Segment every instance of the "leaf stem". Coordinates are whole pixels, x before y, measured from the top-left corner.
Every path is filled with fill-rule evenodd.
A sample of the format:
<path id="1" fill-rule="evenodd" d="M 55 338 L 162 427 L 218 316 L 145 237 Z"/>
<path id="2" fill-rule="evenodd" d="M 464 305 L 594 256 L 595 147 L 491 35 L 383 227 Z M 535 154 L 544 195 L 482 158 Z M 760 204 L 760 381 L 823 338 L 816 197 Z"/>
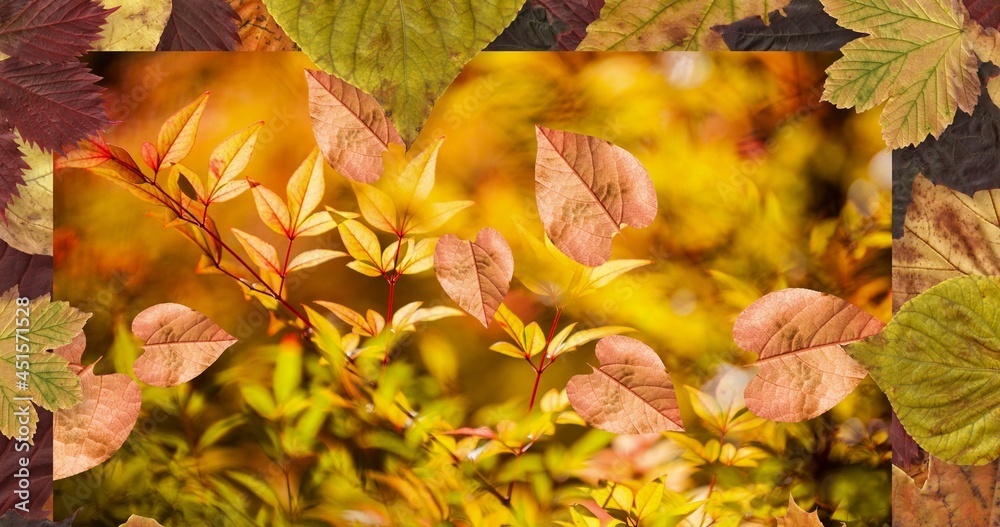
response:
<path id="1" fill-rule="evenodd" d="M 392 272 L 383 274 L 389 285 L 389 290 L 387 306 L 386 326 L 391 335 L 386 342 L 386 347 L 383 358 L 382 365 L 382 373 L 384 373 L 390 359 L 390 353 L 392 330 L 392 318 L 394 314 L 394 308 L 395 286 L 397 280 L 401 277 L 401 273 L 397 270 L 402 243 L 402 235 L 397 233 L 397 241 Z"/>
<path id="2" fill-rule="evenodd" d="M 267 290 L 268 294 L 274 298 L 310 329 L 314 329 L 310 321 L 289 303 L 285 300 L 266 283 L 253 268 L 216 234 L 213 230 L 206 227 L 207 223 L 202 221 L 193 213 L 164 191 L 158 183 L 144 174 L 142 174 L 143 179 L 159 191 L 172 202 L 174 206 L 167 205 L 183 220 L 196 225 L 208 235 L 245 268 L 257 282 L 261 283 Z M 189 218 L 184 218 L 185 213 Z"/>
<path id="3" fill-rule="evenodd" d="M 558 308 L 555 314 L 552 324 L 550 328 L 541 359 L 537 367 L 535 367 L 536 374 L 529 404 L 529 413 L 532 410 L 535 402 L 542 374 L 548 366 L 554 362 L 555 358 L 550 358 L 547 365 L 546 360 L 548 353 L 548 348 L 555 334 L 562 311 L 562 308 Z"/>
<path id="4" fill-rule="evenodd" d="M 288 267 L 289 263 L 292 246 L 294 241 L 294 237 L 289 237 L 285 256 L 278 288 L 277 292 L 279 296 L 283 293 L 283 288 L 288 271 Z"/>

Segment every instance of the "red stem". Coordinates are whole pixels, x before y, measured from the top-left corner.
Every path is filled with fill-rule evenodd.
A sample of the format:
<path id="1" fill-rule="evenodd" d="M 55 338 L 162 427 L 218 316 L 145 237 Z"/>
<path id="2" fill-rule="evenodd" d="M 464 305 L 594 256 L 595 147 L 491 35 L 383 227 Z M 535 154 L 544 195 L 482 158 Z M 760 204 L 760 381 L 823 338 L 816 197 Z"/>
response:
<path id="1" fill-rule="evenodd" d="M 291 251 L 294 237 L 289 237 L 288 243 L 284 260 L 278 291 L 278 295 L 281 295 L 283 291 L 283 287 L 287 274 Z"/>
<path id="2" fill-rule="evenodd" d="M 399 261 L 400 251 L 402 243 L 402 234 L 397 234 L 397 245 L 394 257 L 393 270 L 391 276 L 387 273 L 383 274 L 389 285 L 389 291 L 387 307 L 386 324 L 390 331 L 390 337 L 386 343 L 386 347 L 382 363 L 382 373 L 384 373 L 390 358 L 391 331 L 392 329 L 392 319 L 394 312 L 394 306 L 395 286 L 396 282 L 401 276 L 397 268 Z"/>
<path id="3" fill-rule="evenodd" d="M 547 338 L 541 359 L 537 367 L 532 364 L 529 357 L 528 362 L 535 368 L 536 374 L 529 404 L 529 413 L 532 409 L 535 402 L 542 374 L 546 368 L 552 364 L 556 360 L 552 357 L 546 365 L 546 358 L 548 354 L 548 348 L 554 336 L 562 311 L 560 307 L 556 312 Z"/>

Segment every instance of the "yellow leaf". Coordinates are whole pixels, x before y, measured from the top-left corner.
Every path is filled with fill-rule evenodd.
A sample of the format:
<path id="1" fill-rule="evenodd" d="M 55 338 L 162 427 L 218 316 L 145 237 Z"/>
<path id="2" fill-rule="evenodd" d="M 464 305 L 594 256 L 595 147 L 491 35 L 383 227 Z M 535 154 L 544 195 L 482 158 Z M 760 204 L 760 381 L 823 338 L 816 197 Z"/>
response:
<path id="1" fill-rule="evenodd" d="M 308 268 L 314 267 L 333 259 L 348 256 L 345 252 L 321 249 L 316 249 L 303 252 L 298 255 L 290 262 L 286 271 L 287 273 Z"/>
<path id="2" fill-rule="evenodd" d="M 161 127 L 157 137 L 156 150 L 159 155 L 159 165 L 179 162 L 189 153 L 194 143 L 202 114 L 204 110 L 210 93 L 206 92 L 197 99 L 172 115 Z"/>
<path id="3" fill-rule="evenodd" d="M 287 237 L 290 236 L 291 230 L 289 212 L 285 204 L 274 192 L 255 182 L 251 182 L 251 189 L 259 216 L 264 223 L 275 232 Z"/>
<path id="4" fill-rule="evenodd" d="M 259 131 L 263 125 L 262 121 L 253 124 L 229 137 L 214 149 L 209 160 L 208 186 L 211 190 L 211 194 L 237 177 L 245 168 L 249 162 Z"/>
<path id="5" fill-rule="evenodd" d="M 329 231 L 338 225 L 332 215 L 326 211 L 319 211 L 309 216 L 303 221 L 294 234 L 296 237 L 307 236 L 315 236 Z"/>
<path id="6" fill-rule="evenodd" d="M 396 200 L 400 223 L 405 227 L 409 227 L 408 223 L 412 222 L 413 209 L 427 199 L 434 186 L 436 165 L 438 154 L 443 143 L 443 138 L 438 138 L 407 164 L 399 175 L 392 181 L 389 194 Z"/>
<path id="7" fill-rule="evenodd" d="M 325 183 L 323 171 L 323 164 L 320 158 L 318 149 L 314 148 L 306 158 L 295 171 L 287 183 L 286 191 L 291 229 L 293 233 L 297 232 L 308 217 L 321 202 L 325 189 Z"/>
<path id="8" fill-rule="evenodd" d="M 361 262 L 365 262 L 381 270 L 381 249 L 377 238 L 373 232 L 360 223 L 354 220 L 347 220 L 339 225 L 338 229 L 345 247 L 352 257 Z"/>
<path id="9" fill-rule="evenodd" d="M 503 341 L 492 344 L 489 349 L 496 352 L 516 358 L 524 358 L 526 355 L 524 351 L 506 341 Z"/>
<path id="10" fill-rule="evenodd" d="M 95 43 L 93 49 L 97 51 L 155 51 L 172 9 L 172 0 L 102 0 L 102 4 L 107 8 L 119 8 L 108 16 L 101 33 L 101 40 Z"/>
<path id="11" fill-rule="evenodd" d="M 384 232 L 396 234 L 401 232 L 399 225 L 396 206 L 388 195 L 372 185 L 362 183 L 350 182 L 356 195 L 360 211 L 365 220 L 373 227 Z"/>
<path id="12" fill-rule="evenodd" d="M 26 160 L 30 168 L 24 171 L 25 186 L 18 186 L 19 195 L 14 197 L 5 212 L 6 222 L 0 221 L 0 238 L 15 249 L 30 254 L 52 255 L 53 205 L 53 156 L 35 147 L 20 145 Z"/>
<path id="13" fill-rule="evenodd" d="M 433 258 L 435 248 L 438 238 L 426 238 L 419 241 L 414 244 L 412 239 L 407 239 L 408 248 L 396 269 L 402 274 L 416 274 L 431 269 L 433 265 Z"/>
<path id="14" fill-rule="evenodd" d="M 453 201 L 449 202 L 434 203 L 425 207 L 422 207 L 415 211 L 406 231 L 410 234 L 423 234 L 435 231 L 441 227 L 457 214 L 463 210 L 473 205 L 473 201 Z"/>
<path id="15" fill-rule="evenodd" d="M 263 240 L 252 235 L 235 228 L 230 228 L 255 264 L 264 269 L 268 269 L 277 274 L 281 274 L 281 265 L 278 261 L 277 253 L 275 248 Z"/>

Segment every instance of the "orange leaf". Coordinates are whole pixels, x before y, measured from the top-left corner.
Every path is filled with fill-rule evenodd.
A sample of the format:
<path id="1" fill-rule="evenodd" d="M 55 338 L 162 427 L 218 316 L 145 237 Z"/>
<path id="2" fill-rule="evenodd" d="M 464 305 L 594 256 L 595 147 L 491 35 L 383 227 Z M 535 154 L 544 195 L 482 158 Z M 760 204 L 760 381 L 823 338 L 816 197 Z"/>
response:
<path id="1" fill-rule="evenodd" d="M 752 304 L 739 315 L 733 329 L 734 339 L 741 348 L 758 353 L 759 357 L 754 365 L 760 370 L 745 389 L 746 406 L 758 416 L 777 421 L 794 422 L 813 418 L 833 407 L 849 394 L 867 374 L 866 370 L 852 359 L 843 349 L 843 345 L 866 338 L 881 331 L 884 324 L 861 309 L 835 296 L 805 289 L 787 289 L 768 294 Z"/>
<path id="2" fill-rule="evenodd" d="M 288 273 L 295 271 L 313 267 L 321 264 L 336 258 L 347 256 L 345 252 L 321 249 L 315 249 L 302 252 L 291 260 L 286 271 Z"/>
<path id="3" fill-rule="evenodd" d="M 188 154 L 193 146 L 200 120 L 208 99 L 209 92 L 205 92 L 203 95 L 174 114 L 161 126 L 157 138 L 156 150 L 159 155 L 159 165 L 178 162 Z"/>
<path id="4" fill-rule="evenodd" d="M 118 373 L 107 375 L 95 376 L 92 364 L 79 373 L 84 401 L 73 407 L 57 411 L 54 416 L 53 455 L 53 480 L 63 479 L 93 468 L 111 457 L 124 444 L 137 420 L 141 405 L 141 391 L 138 385 L 126 375 Z"/>
<path id="5" fill-rule="evenodd" d="M 280 275 L 282 271 L 278 258 L 276 249 L 270 244 L 259 238 L 235 228 L 230 228 L 233 232 L 254 263 L 258 266 Z"/>
<path id="6" fill-rule="evenodd" d="M 792 496 L 789 496 L 789 502 L 787 511 L 785 516 L 777 519 L 777 527 L 823 527 L 823 523 L 819 519 L 817 511 L 808 513 L 797 505 Z"/>
<path id="7" fill-rule="evenodd" d="M 590 266 L 600 265 L 611 257 L 611 239 L 625 225 L 642 228 L 649 225 L 656 216 L 657 198 L 649 174 L 632 154 L 606 141 L 592 137 L 535 126 L 538 149 L 535 168 L 537 206 L 547 235 L 560 250 L 578 262 Z"/>
<path id="8" fill-rule="evenodd" d="M 58 170 L 66 168 L 91 168 L 100 164 L 113 157 L 108 145 L 102 133 L 98 132 L 97 134 L 81 140 L 77 145 L 76 149 L 68 152 L 64 156 L 56 155 L 55 160 L 54 169 Z"/>
<path id="9" fill-rule="evenodd" d="M 445 291 L 461 308 L 487 326 L 508 292 L 513 273 L 513 257 L 509 245 L 500 233 L 490 228 L 480 230 L 474 242 L 464 241 L 453 235 L 444 235 L 437 243 L 434 255 L 434 265 L 438 280 Z"/>
<path id="10" fill-rule="evenodd" d="M 352 182 L 351 185 L 355 193 L 359 207 L 363 217 L 371 226 L 384 232 L 396 234 L 401 233 L 396 207 L 392 199 L 384 192 L 369 184 Z"/>
<path id="11" fill-rule="evenodd" d="M 573 376 L 567 385 L 566 393 L 575 411 L 590 425 L 600 429 L 622 434 L 641 434 L 684 430 L 676 395 L 671 379 L 658 355 L 648 346 L 637 339 L 616 335 L 605 338 L 598 342 L 595 353 L 601 365 L 592 374 Z"/>
<path id="12" fill-rule="evenodd" d="M 305 73 L 308 85 L 310 113 L 314 135 L 326 161 L 341 174 L 357 182 L 371 183 L 379 179 L 384 168 L 382 154 L 390 144 L 404 145 L 401 138 L 383 110 L 372 96 L 338 78 L 321 71 L 307 69 Z"/>
<path id="13" fill-rule="evenodd" d="M 288 237 L 292 231 L 289 211 L 285 204 L 277 194 L 254 181 L 250 181 L 251 190 L 259 216 L 266 225 L 275 232 L 284 236 Z"/>
<path id="14" fill-rule="evenodd" d="M 236 342 L 234 338 L 201 313 L 181 304 L 166 303 L 153 306 L 139 313 L 132 322 L 132 331 L 137 337 L 145 342 L 143 354 L 135 361 L 133 369 L 137 377 L 145 383 L 162 387 L 177 386 L 194 378 L 214 363 L 224 350 Z"/>
<path id="15" fill-rule="evenodd" d="M 348 220 L 341 223 L 338 228 L 340 234 L 345 247 L 352 257 L 361 262 L 367 263 L 381 270 L 381 249 L 377 238 L 373 232 L 362 224 L 354 220 Z"/>
<path id="16" fill-rule="evenodd" d="M 326 211 L 319 211 L 307 217 L 298 228 L 297 232 L 295 233 L 296 237 L 307 236 L 314 236 L 325 233 L 337 227 L 336 221 L 330 213 Z"/>
<path id="17" fill-rule="evenodd" d="M 253 124 L 232 135 L 215 148 L 209 158 L 208 186 L 211 190 L 209 195 L 213 198 L 216 192 L 238 176 L 246 167 L 250 160 L 259 131 L 263 125 L 262 121 Z"/>
<path id="18" fill-rule="evenodd" d="M 322 200 L 325 190 L 325 183 L 322 162 L 319 157 L 319 151 L 314 148 L 307 157 L 294 172 L 287 184 L 286 190 L 291 229 L 293 234 L 297 234 L 297 232 L 308 217 L 316 208 Z"/>
<path id="19" fill-rule="evenodd" d="M 1000 461 L 981 466 L 962 466 L 949 464 L 931 456 L 926 481 L 922 488 L 918 488 L 910 477 L 898 467 L 893 466 L 892 498 L 893 508 L 893 525 L 906 526 L 960 527 L 992 527 L 1000 523 L 1000 508 L 997 501 L 1000 497 L 997 491 L 1000 485 Z"/>

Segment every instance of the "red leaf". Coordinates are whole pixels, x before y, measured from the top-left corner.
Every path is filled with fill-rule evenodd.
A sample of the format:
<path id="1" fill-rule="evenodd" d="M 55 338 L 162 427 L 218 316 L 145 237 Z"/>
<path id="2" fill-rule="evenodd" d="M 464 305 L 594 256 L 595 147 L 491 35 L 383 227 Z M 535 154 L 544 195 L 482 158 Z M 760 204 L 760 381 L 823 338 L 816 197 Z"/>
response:
<path id="1" fill-rule="evenodd" d="M 32 144 L 62 153 L 65 146 L 71 146 L 109 124 L 101 96 L 103 89 L 94 84 L 100 79 L 81 63 L 77 62 L 53 64 L 30 64 L 15 57 L 0 61 L 0 114 L 18 129 L 23 139 Z"/>
<path id="2" fill-rule="evenodd" d="M 747 307 L 738 317 L 733 329 L 734 340 L 742 348 L 759 354 L 755 365 L 760 370 L 745 389 L 746 406 L 756 415 L 775 421 L 792 422 L 815 418 L 846 398 L 868 373 L 844 351 L 843 345 L 866 338 L 881 331 L 885 324 L 861 309 L 835 296 L 806 289 L 793 288 L 770 293 Z"/>
<path id="3" fill-rule="evenodd" d="M 589 24 L 597 19 L 606 0 L 534 0 L 536 4 L 542 5 L 555 19 L 560 20 L 569 26 L 569 31 L 560 35 L 557 40 L 560 50 L 574 51 L 586 35 L 586 29 Z"/>
<path id="4" fill-rule="evenodd" d="M 474 242 L 464 241 L 453 235 L 444 235 L 437 243 L 434 255 L 434 265 L 437 278 L 445 292 L 468 313 L 478 319 L 483 325 L 487 326 L 508 292 L 513 273 L 513 257 L 509 245 L 500 233 L 490 228 L 480 230 Z"/>
<path id="5" fill-rule="evenodd" d="M 57 62 L 71 60 L 87 51 L 93 42 L 100 38 L 101 27 L 105 24 L 107 16 L 115 9 L 106 9 L 96 0 L 0 0 L 0 52 L 31 62 Z"/>
<path id="6" fill-rule="evenodd" d="M 989 28 L 996 28 L 1000 29 L 1000 4 L 995 0 L 963 0 L 963 3 L 967 9 L 971 18 L 975 20 L 984 27 Z"/>
<path id="7" fill-rule="evenodd" d="M 6 242 L 0 241 L 0 291 L 6 291 L 17 284 L 20 294 L 32 298 L 52 293 L 53 256 L 29 255 L 10 247 Z"/>
<path id="8" fill-rule="evenodd" d="M 892 446 L 892 464 L 908 472 L 912 465 L 921 459 L 921 451 L 918 444 L 905 430 L 899 420 L 894 410 L 891 411 L 890 439 Z"/>
<path id="9" fill-rule="evenodd" d="M 155 51 L 235 51 L 240 41 L 238 30 L 239 14 L 224 0 L 173 0 L 171 13 Z"/>
<path id="10" fill-rule="evenodd" d="M 596 355 L 601 365 L 591 375 L 578 375 L 571 378 L 566 388 L 567 396 L 575 411 L 590 425 L 600 429 L 623 434 L 641 434 L 683 430 L 683 424 L 675 391 L 671 379 L 658 355 L 648 346 L 636 339 L 617 335 L 604 338 L 597 344 Z"/>
<path id="11" fill-rule="evenodd" d="M 18 185 L 25 185 L 22 172 L 30 167 L 24 160 L 23 155 L 18 146 L 13 130 L 7 129 L 0 132 L 0 216 L 6 209 L 8 204 L 12 202 L 14 197 L 19 196 Z"/>
<path id="12" fill-rule="evenodd" d="M 579 263 L 590 266 L 600 265 L 611 257 L 611 238 L 620 232 L 623 225 L 646 227 L 654 220 L 657 209 L 657 199 L 649 174 L 632 154 L 606 141 L 589 136 L 535 126 L 538 149 L 535 167 L 536 197 L 540 216 L 546 233 L 556 247 Z"/>

